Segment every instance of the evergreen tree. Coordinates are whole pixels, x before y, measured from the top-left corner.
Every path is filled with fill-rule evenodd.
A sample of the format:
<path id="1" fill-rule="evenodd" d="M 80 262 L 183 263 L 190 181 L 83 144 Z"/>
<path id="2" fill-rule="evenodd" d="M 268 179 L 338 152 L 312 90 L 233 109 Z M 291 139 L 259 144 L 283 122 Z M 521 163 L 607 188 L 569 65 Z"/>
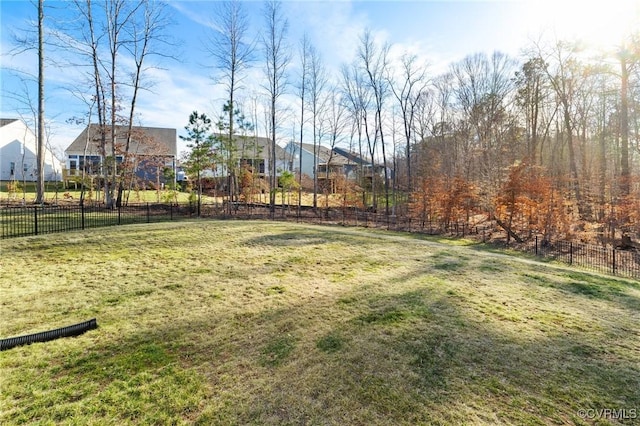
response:
<path id="1" fill-rule="evenodd" d="M 204 170 L 211 169 L 215 166 L 216 158 L 216 154 L 214 148 L 214 139 L 211 133 L 211 120 L 203 113 L 199 115 L 197 111 L 193 111 L 189 117 L 189 123 L 185 128 L 188 136 L 180 136 L 180 139 L 188 142 L 187 147 L 191 150 L 187 155 L 185 162 L 185 171 L 190 178 L 195 178 L 197 183 L 197 211 L 199 217 L 201 212 L 200 210 L 202 194 L 202 177 Z"/>

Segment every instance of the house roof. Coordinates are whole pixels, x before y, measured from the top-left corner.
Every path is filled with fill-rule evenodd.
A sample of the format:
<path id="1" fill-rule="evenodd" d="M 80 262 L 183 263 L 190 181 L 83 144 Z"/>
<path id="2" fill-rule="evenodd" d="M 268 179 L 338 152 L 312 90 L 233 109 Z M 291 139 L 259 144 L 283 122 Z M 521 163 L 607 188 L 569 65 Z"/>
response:
<path id="1" fill-rule="evenodd" d="M 248 136 L 234 135 L 234 141 L 236 144 L 237 154 L 245 158 L 255 158 L 268 159 L 269 155 L 269 151 L 271 148 L 271 139 L 266 137 Z M 285 150 L 276 143 L 275 147 L 276 159 L 279 160 L 285 159 L 287 154 Z M 216 134 L 215 137 L 222 137 L 225 135 Z"/>
<path id="2" fill-rule="evenodd" d="M 134 126 L 132 129 L 132 134 L 129 152 L 138 155 L 151 155 L 176 156 L 177 152 L 176 129 L 166 128 L 146 127 Z M 95 155 L 100 153 L 100 148 L 101 135 L 100 128 L 97 124 L 93 124 L 83 130 L 81 134 L 65 149 L 66 154 L 85 153 L 85 145 L 87 148 L 87 154 Z M 122 149 L 125 147 L 128 126 L 116 126 L 116 147 Z M 106 128 L 106 148 L 107 152 L 111 152 L 111 126 Z M 89 134 L 89 142 L 87 146 L 87 137 Z"/>
<path id="3" fill-rule="evenodd" d="M 2 127 L 6 125 L 10 124 L 16 121 L 17 121 L 17 119 L 5 118 L 0 118 L 0 127 Z"/>
<path id="4" fill-rule="evenodd" d="M 335 147 L 334 150 L 335 152 L 349 160 L 349 162 L 361 165 L 369 165 L 372 163 L 365 158 L 362 157 L 358 154 L 341 148 Z M 375 165 L 380 167 L 380 163 L 376 162 Z"/>
<path id="5" fill-rule="evenodd" d="M 328 164 L 336 166 L 343 165 L 348 163 L 348 159 L 338 154 L 330 148 L 320 145 L 316 146 L 317 152 L 318 161 L 319 165 L 324 165 Z M 313 153 L 314 151 L 314 144 L 307 144 L 303 143 L 302 148 L 306 151 Z"/>
<path id="6" fill-rule="evenodd" d="M 370 165 L 370 161 L 362 157 L 358 154 L 342 148 L 337 147 L 333 147 L 333 149 L 320 145 L 318 147 L 318 158 L 321 164 L 325 164 L 330 161 L 330 165 L 343 165 L 347 164 Z M 314 152 L 314 144 L 307 144 L 303 143 L 302 148 L 310 153 Z M 376 165 L 380 165 L 377 162 Z"/>

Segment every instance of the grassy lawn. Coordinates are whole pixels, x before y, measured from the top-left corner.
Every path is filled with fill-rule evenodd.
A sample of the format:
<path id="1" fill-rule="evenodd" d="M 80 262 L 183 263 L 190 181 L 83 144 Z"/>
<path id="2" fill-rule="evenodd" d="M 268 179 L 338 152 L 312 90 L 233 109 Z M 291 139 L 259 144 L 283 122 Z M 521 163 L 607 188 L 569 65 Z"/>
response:
<path id="1" fill-rule="evenodd" d="M 442 424 L 617 424 L 612 415 L 598 415 L 598 410 L 626 410 L 624 424 L 640 424 L 640 283 L 492 253 L 477 245 L 449 244 L 445 241 L 371 230 L 251 221 L 197 221 L 131 226 L 2 241 L 0 264 L 0 338 L 42 331 L 96 318 L 100 327 L 81 336 L 0 351 L 0 424 L 333 424 L 337 425 Z M 578 410 L 588 410 L 589 418 L 581 418 Z"/>
<path id="2" fill-rule="evenodd" d="M 128 203 L 163 203 L 172 202 L 185 203 L 189 202 L 189 192 L 179 191 L 174 193 L 167 190 L 160 191 L 152 190 L 145 190 L 143 191 L 131 191 L 128 198 Z M 53 190 L 45 192 L 45 200 L 50 203 L 57 202 L 62 202 L 78 204 L 81 196 L 81 191 L 72 189 L 66 190 L 61 189 L 57 192 Z M 35 189 L 25 194 L 21 192 L 17 193 L 11 193 L 4 191 L 0 188 L 0 203 L 5 202 L 21 202 L 24 194 L 27 203 L 33 203 L 36 198 Z M 340 207 L 342 204 L 342 196 L 339 194 L 333 194 L 328 197 L 324 195 L 318 195 L 317 200 L 317 205 L 322 208 L 327 206 L 332 207 Z M 221 196 L 217 197 L 203 195 L 202 200 L 203 204 L 222 203 L 225 198 Z M 269 203 L 269 194 L 256 194 L 252 197 L 251 202 L 258 203 Z M 284 201 L 286 204 L 297 205 L 297 191 L 290 194 L 284 193 Z M 313 195 L 309 193 L 303 193 L 302 198 L 302 205 L 309 206 L 313 206 Z M 283 201 L 283 196 L 281 192 L 277 192 L 275 197 L 277 205 L 281 205 Z M 84 194 L 95 201 L 96 199 L 101 200 L 103 195 L 94 192 L 91 196 Z"/>
<path id="3" fill-rule="evenodd" d="M 175 202 L 176 197 L 179 203 L 187 203 L 190 195 L 186 192 L 176 192 L 174 197 L 170 191 L 166 190 L 162 191 L 148 190 L 142 191 L 131 191 L 128 200 L 129 203 L 138 203 Z M 72 189 L 60 189 L 57 193 L 54 189 L 45 191 L 45 200 L 50 203 L 57 202 L 79 203 L 81 195 L 81 191 Z M 0 190 L 0 202 L 14 202 L 21 201 L 24 196 L 27 203 L 33 203 L 36 198 L 35 190 L 27 192 L 11 193 Z M 86 193 L 84 197 L 90 198 L 94 200 L 101 199 L 101 195 L 94 191 L 91 196 Z M 203 196 L 203 202 L 213 202 L 216 200 L 212 197 Z"/>

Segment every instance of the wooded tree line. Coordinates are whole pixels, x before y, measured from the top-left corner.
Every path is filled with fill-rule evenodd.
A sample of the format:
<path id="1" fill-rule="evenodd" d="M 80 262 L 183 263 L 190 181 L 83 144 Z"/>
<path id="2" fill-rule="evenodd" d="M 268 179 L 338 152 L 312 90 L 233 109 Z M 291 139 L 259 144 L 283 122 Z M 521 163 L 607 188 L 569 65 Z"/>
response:
<path id="1" fill-rule="evenodd" d="M 640 165 L 639 120 L 640 83 L 638 63 L 640 48 L 636 34 L 616 51 L 596 57 L 587 57 L 577 44 L 561 41 L 529 46 L 518 62 L 500 53 L 471 55 L 451 65 L 448 72 L 435 78 L 419 103 L 415 143 L 407 146 L 402 184 L 409 187 L 418 184 L 422 191 L 411 207 L 416 211 L 448 222 L 468 219 L 470 213 L 484 212 L 515 238 L 524 238 L 536 231 L 544 236 L 568 236 L 589 229 L 604 238 L 639 232 L 640 192 L 638 169 Z M 433 195 L 425 198 L 425 192 Z"/>
<path id="2" fill-rule="evenodd" d="M 297 42 L 287 40 L 287 21 L 278 2 L 265 2 L 265 31 L 259 46 L 251 46 L 247 26 L 238 32 L 225 25 L 226 45 L 244 46 L 241 77 L 262 57 L 266 86 L 265 129 L 272 139 L 297 123 L 298 143 L 313 143 L 315 155 L 321 145 L 328 147 L 343 146 L 384 167 L 380 176 L 374 167 L 361 166 L 359 185 L 347 187 L 361 196 L 343 198 L 361 207 L 447 224 L 460 221 L 494 220 L 507 232 L 508 238 L 522 239 L 538 233 L 546 237 L 565 237 L 587 230 L 603 238 L 639 233 L 640 195 L 640 40 L 637 33 L 631 34 L 614 50 L 594 54 L 576 42 L 549 40 L 530 43 L 516 59 L 500 52 L 471 54 L 437 75 L 415 55 L 391 56 L 391 46 L 377 40 L 370 29 L 360 34 L 352 61 L 332 72 L 307 35 Z M 230 2 L 219 16 L 227 24 L 232 16 L 245 16 L 241 2 Z M 241 96 L 230 89 L 228 104 L 245 111 Z M 275 101 L 293 93 L 298 99 L 279 109 Z M 218 62 L 227 79 L 235 68 L 229 62 Z M 313 177 L 314 208 L 320 191 L 317 171 Z M 233 57 L 233 50 L 226 49 L 226 58 Z"/>
<path id="3" fill-rule="evenodd" d="M 566 236 L 586 229 L 605 237 L 640 233 L 640 39 L 638 33 L 628 35 L 615 50 L 594 54 L 575 42 L 545 39 L 523 47 L 522 55 L 514 58 L 502 53 L 473 53 L 437 73 L 413 54 L 392 55 L 392 46 L 378 41 L 371 30 L 360 33 L 352 61 L 332 71 L 307 35 L 298 41 L 289 39 L 287 18 L 280 2 L 269 0 L 262 4 L 263 25 L 257 37 L 248 24 L 247 5 L 239 1 L 220 2 L 212 19 L 215 28 L 201 48 L 214 71 L 214 80 L 226 93 L 219 126 L 232 153 L 238 115 L 254 122 L 243 127 L 271 137 L 269 185 L 272 207 L 276 199 L 275 143 L 296 135 L 297 142 L 329 147 L 343 146 L 384 167 L 379 175 L 374 167 L 360 166 L 361 181 L 349 187 L 349 204 L 438 223 L 495 220 L 511 237 L 520 239 L 538 233 L 548 237 Z M 85 71 L 87 91 L 77 93 L 86 100 L 89 120 L 95 117 L 103 130 L 103 155 L 115 158 L 116 124 L 133 125 L 136 103 L 152 56 L 163 56 L 171 42 L 165 32 L 169 23 L 163 3 L 149 0 L 72 0 L 80 19 L 59 24 L 50 41 L 61 52 L 70 52 L 67 63 Z M 116 165 L 105 180 L 107 202 L 117 202 L 116 183 L 124 181 Z M 317 172 L 313 177 L 314 207 L 320 191 Z M 262 70 L 262 80 L 255 82 L 255 70 Z"/>

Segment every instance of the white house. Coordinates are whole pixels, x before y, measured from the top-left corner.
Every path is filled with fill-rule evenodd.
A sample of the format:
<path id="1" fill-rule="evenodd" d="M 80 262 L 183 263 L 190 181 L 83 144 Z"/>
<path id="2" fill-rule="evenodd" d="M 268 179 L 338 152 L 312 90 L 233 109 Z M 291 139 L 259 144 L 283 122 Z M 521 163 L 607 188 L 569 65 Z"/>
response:
<path id="1" fill-rule="evenodd" d="M 290 170 L 310 177 L 314 177 L 314 160 L 313 145 L 303 143 L 302 150 L 300 150 L 300 143 L 291 141 L 286 145 L 284 149 L 289 160 Z M 302 157 L 302 168 L 300 165 L 300 154 Z"/>
<path id="2" fill-rule="evenodd" d="M 24 181 L 37 181 L 37 140 L 36 136 L 26 123 L 19 119 L 10 119 L 0 118 L 0 181 L 9 181 L 13 180 Z M 45 147 L 44 158 L 44 181 L 57 181 L 61 180 L 63 165 L 50 150 Z"/>
<path id="3" fill-rule="evenodd" d="M 320 145 L 315 148 L 316 152 L 316 169 L 321 180 L 328 173 L 336 173 L 341 174 L 350 179 L 355 179 L 358 168 L 365 169 L 365 176 L 370 176 L 371 162 L 355 153 L 342 148 L 336 147 L 330 148 Z M 300 172 L 300 158 L 298 153 L 301 151 L 302 159 L 302 174 L 310 177 L 314 177 L 314 146 L 311 144 L 302 144 L 302 149 L 300 150 L 300 144 L 296 142 L 289 142 L 284 149 L 287 154 L 292 171 Z M 376 163 L 375 166 L 376 173 L 380 174 L 384 170 L 382 165 Z"/>
<path id="4" fill-rule="evenodd" d="M 384 169 L 383 165 L 376 163 L 372 165 L 370 161 L 351 151 L 337 147 L 330 148 L 320 145 L 315 147 L 311 144 L 302 144 L 295 142 L 289 142 L 284 149 L 287 155 L 291 171 L 297 173 L 301 172 L 310 178 L 314 178 L 314 150 L 315 150 L 317 178 L 321 186 L 332 192 L 336 192 L 338 177 L 342 177 L 352 181 L 360 179 L 370 180 L 372 167 L 376 175 L 383 177 Z M 302 164 L 300 164 L 300 155 L 301 151 Z"/>

